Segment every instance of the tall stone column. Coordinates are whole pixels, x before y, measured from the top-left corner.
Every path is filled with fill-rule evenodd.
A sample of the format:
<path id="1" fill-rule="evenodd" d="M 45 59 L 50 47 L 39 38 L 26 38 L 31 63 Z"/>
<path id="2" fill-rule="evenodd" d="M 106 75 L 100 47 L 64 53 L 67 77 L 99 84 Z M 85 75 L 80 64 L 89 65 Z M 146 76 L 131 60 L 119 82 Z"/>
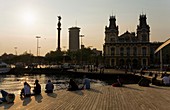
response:
<path id="1" fill-rule="evenodd" d="M 61 16 L 58 16 L 58 25 L 57 23 L 58 27 L 57 29 L 58 31 L 58 44 L 57 51 L 61 51 L 60 44 L 60 36 L 61 26 L 60 19 L 61 21 Z"/>

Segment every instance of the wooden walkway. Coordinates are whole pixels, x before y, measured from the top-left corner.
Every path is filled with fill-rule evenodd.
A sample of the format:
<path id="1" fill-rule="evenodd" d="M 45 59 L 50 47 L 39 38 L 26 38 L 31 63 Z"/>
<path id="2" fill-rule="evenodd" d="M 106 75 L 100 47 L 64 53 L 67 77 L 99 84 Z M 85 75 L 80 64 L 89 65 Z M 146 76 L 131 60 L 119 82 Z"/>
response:
<path id="1" fill-rule="evenodd" d="M 70 92 L 71 91 L 61 90 L 56 91 L 52 94 L 47 95 L 43 91 L 42 95 L 34 96 L 30 98 L 26 98 L 21 100 L 18 95 L 16 98 L 15 102 L 10 104 L 5 104 L 7 103 L 0 104 L 0 110 L 6 109 L 13 110 L 169 110 L 170 108 L 170 87 L 160 87 L 156 86 L 146 87 L 141 87 L 136 84 L 129 84 L 131 85 L 126 85 L 123 87 L 101 86 L 95 87 L 90 90 L 86 90 Z"/>

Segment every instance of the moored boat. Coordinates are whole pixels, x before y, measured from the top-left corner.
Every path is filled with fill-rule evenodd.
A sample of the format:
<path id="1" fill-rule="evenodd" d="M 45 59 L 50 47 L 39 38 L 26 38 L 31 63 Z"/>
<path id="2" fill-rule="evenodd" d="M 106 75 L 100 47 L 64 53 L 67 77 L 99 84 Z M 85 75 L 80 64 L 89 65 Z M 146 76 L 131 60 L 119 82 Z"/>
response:
<path id="1" fill-rule="evenodd" d="M 10 67 L 9 65 L 3 62 L 0 62 L 0 73 L 5 73 L 9 72 L 11 68 Z"/>

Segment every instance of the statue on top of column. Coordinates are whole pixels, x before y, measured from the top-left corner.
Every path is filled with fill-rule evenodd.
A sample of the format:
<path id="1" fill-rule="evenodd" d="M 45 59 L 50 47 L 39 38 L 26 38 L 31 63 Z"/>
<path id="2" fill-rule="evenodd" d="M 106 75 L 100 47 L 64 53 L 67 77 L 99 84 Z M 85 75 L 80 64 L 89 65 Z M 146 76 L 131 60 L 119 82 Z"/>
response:
<path id="1" fill-rule="evenodd" d="M 61 21 L 61 16 L 58 16 L 58 21 L 59 19 L 58 24 L 58 28 L 62 27 L 61 26 L 60 19 Z"/>

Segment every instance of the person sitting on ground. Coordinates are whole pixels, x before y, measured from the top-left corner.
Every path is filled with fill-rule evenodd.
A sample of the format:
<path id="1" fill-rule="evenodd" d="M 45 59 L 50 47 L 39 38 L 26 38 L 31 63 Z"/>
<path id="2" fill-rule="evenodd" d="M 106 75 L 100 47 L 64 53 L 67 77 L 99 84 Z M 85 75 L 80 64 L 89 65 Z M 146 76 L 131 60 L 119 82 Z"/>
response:
<path id="1" fill-rule="evenodd" d="M 153 73 L 151 72 L 149 72 L 149 76 L 153 76 Z"/>
<path id="2" fill-rule="evenodd" d="M 35 80 L 35 86 L 33 91 L 34 95 L 42 94 L 41 93 L 41 85 L 39 84 L 39 80 Z"/>
<path id="3" fill-rule="evenodd" d="M 48 84 L 47 82 L 45 89 L 47 90 L 44 92 L 49 93 L 53 93 L 54 86 L 52 82 L 50 81 L 52 80 L 48 80 Z"/>
<path id="4" fill-rule="evenodd" d="M 112 86 L 115 87 L 122 87 L 123 85 L 123 84 L 119 76 L 118 76 L 116 81 L 118 82 L 113 83 Z"/>
<path id="5" fill-rule="evenodd" d="M 7 91 L 1 90 L 0 91 L 2 95 L 2 98 L 0 98 L 0 103 L 5 102 L 10 103 L 14 102 L 15 98 L 15 94 L 6 92 Z"/>
<path id="6" fill-rule="evenodd" d="M 69 86 L 68 87 L 68 91 L 74 91 L 79 90 L 78 86 L 73 79 L 70 79 Z"/>
<path id="7" fill-rule="evenodd" d="M 163 85 L 168 86 L 170 86 L 170 77 L 169 79 L 168 74 L 165 74 L 162 79 L 162 81 Z"/>
<path id="8" fill-rule="evenodd" d="M 27 97 L 31 96 L 31 86 L 26 82 L 24 82 L 24 87 L 21 91 L 20 96 L 23 97 L 21 96 Z"/>
<path id="9" fill-rule="evenodd" d="M 138 83 L 139 86 L 149 87 L 150 81 L 150 80 L 142 76 L 140 81 Z"/>
<path id="10" fill-rule="evenodd" d="M 82 89 L 84 89 L 85 86 L 85 89 L 90 89 L 90 79 L 89 79 L 85 76 L 84 75 L 83 84 L 83 85 Z"/>
<path id="11" fill-rule="evenodd" d="M 157 76 L 159 75 L 155 74 L 155 76 L 151 79 L 152 85 L 156 85 L 159 86 L 161 85 L 160 81 L 157 80 Z"/>

